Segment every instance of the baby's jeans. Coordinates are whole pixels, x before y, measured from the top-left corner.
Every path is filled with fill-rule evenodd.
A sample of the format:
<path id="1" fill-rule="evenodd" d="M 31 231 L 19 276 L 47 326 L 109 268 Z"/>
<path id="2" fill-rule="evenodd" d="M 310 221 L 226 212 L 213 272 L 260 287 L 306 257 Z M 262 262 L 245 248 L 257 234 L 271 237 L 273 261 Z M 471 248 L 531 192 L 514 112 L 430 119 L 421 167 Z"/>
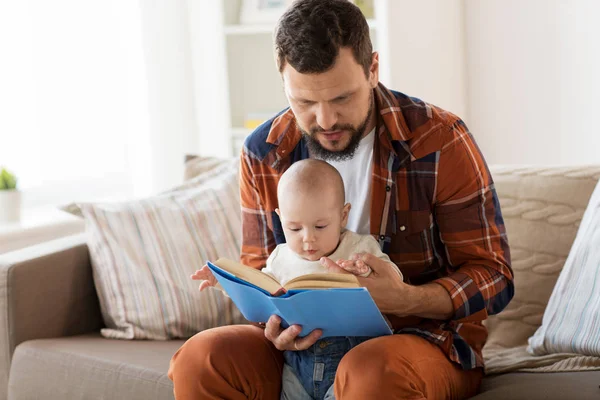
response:
<path id="1" fill-rule="evenodd" d="M 333 390 L 330 391 L 330 395 L 326 395 L 333 384 L 338 366 L 343 356 L 351 349 L 361 343 L 371 338 L 369 337 L 330 337 L 319 340 L 308 349 L 300 351 L 284 351 L 284 357 L 285 361 L 310 398 L 319 400 L 333 398 Z M 286 385 L 290 387 L 293 383 L 293 379 L 286 379 L 285 374 L 291 372 L 284 367 L 284 375 L 282 393 L 282 398 L 284 398 L 283 394 L 290 390 Z"/>

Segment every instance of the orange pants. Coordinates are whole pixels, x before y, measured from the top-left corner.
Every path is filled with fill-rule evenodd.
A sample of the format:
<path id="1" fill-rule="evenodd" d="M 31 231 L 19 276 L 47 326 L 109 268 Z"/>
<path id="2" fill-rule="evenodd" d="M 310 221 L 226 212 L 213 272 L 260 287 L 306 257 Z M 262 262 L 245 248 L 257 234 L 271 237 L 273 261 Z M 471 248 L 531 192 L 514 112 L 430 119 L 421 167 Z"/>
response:
<path id="1" fill-rule="evenodd" d="M 476 394 L 482 378 L 482 369 L 465 371 L 448 360 L 439 347 L 417 336 L 401 334 L 372 339 L 356 347 L 346 354 L 339 365 L 334 385 L 336 400 L 367 399 L 464 399 Z M 262 328 L 247 325 L 221 327 L 200 332 L 185 343 L 172 358 L 168 375 L 174 382 L 174 393 L 177 400 L 219 399 L 238 400 L 249 399 L 278 400 L 280 395 L 283 360 L 282 354 L 264 336 Z"/>

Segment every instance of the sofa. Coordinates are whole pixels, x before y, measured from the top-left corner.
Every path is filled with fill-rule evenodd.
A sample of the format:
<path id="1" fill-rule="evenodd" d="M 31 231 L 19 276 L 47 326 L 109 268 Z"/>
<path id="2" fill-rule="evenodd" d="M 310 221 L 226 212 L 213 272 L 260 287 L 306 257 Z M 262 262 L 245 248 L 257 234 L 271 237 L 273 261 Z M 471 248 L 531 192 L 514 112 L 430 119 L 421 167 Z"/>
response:
<path id="1" fill-rule="evenodd" d="M 134 341 L 106 339 L 99 334 L 104 325 L 94 284 L 91 263 L 85 235 L 76 235 L 5 254 L 0 256 L 0 311 L 1 339 L 0 399 L 22 400 L 33 399 L 173 399 L 173 386 L 167 375 L 170 357 L 184 341 Z M 600 167 L 494 167 L 492 171 L 503 210 L 512 250 L 515 269 L 516 294 L 504 317 L 502 313 L 489 319 L 490 338 L 489 345 L 493 354 L 513 347 L 526 345 L 526 339 L 541 322 L 541 313 L 550 295 L 554 277 L 550 277 L 549 289 L 534 294 L 518 283 L 521 274 L 536 269 L 526 265 L 538 246 L 560 252 L 558 260 L 565 257 L 576 234 L 577 226 L 600 173 Z M 512 371 L 504 365 L 505 372 L 485 376 L 480 393 L 472 399 L 480 400 L 501 399 L 600 399 L 600 370 L 544 373 Z"/>

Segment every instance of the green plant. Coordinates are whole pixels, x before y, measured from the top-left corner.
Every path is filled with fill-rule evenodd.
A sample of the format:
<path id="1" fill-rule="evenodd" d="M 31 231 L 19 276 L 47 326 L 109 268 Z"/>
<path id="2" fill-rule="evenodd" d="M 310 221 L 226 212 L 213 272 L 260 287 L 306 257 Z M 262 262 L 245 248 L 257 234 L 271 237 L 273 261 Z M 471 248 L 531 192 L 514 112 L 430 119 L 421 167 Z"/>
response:
<path id="1" fill-rule="evenodd" d="M 0 172 L 0 190 L 12 190 L 17 188 L 17 179 L 14 174 L 13 174 L 3 167 Z"/>

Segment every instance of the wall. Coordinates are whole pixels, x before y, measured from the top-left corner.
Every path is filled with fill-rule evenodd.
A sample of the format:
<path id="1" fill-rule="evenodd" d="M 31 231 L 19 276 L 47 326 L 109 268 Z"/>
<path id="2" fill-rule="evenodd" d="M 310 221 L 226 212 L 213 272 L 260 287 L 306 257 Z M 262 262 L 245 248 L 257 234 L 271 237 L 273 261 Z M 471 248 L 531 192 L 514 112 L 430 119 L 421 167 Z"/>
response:
<path id="1" fill-rule="evenodd" d="M 593 0 L 485 0 L 467 0 L 466 5 L 466 24 L 469 115 L 469 125 L 489 163 L 564 164 L 600 163 L 600 133 L 594 120 L 600 101 L 600 46 L 597 40 L 600 35 L 600 26 L 596 21 L 600 13 L 600 2 Z"/>
<path id="2" fill-rule="evenodd" d="M 184 156 L 188 153 L 197 153 L 199 145 L 198 131 L 195 111 L 194 78 L 191 50 L 190 30 L 188 24 L 188 15 L 187 2 L 182 0 L 175 1 L 140 1 L 142 16 L 142 26 L 147 75 L 150 118 L 150 147 L 152 155 L 149 167 L 152 175 L 152 193 L 165 190 L 182 181 Z"/>
<path id="3" fill-rule="evenodd" d="M 462 0 L 376 0 L 376 11 L 382 11 L 377 17 L 380 48 L 380 57 L 383 67 L 381 81 L 389 87 L 446 109 L 460 116 L 468 122 L 465 45 L 464 30 L 464 4 Z"/>

